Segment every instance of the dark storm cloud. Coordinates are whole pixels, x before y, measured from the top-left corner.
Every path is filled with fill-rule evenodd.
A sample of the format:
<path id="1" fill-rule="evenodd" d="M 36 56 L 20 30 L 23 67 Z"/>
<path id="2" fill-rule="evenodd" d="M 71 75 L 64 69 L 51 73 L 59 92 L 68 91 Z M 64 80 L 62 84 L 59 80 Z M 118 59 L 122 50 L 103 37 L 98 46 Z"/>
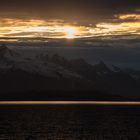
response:
<path id="1" fill-rule="evenodd" d="M 140 0 L 90 0 L 23 0 L 0 0 L 0 15 L 4 17 L 9 17 L 28 18 L 28 17 L 35 18 L 48 18 L 72 20 L 75 19 L 83 21 L 87 21 L 92 20 L 96 22 L 103 20 L 113 19 L 115 15 L 121 14 L 138 13 L 140 12 Z"/>

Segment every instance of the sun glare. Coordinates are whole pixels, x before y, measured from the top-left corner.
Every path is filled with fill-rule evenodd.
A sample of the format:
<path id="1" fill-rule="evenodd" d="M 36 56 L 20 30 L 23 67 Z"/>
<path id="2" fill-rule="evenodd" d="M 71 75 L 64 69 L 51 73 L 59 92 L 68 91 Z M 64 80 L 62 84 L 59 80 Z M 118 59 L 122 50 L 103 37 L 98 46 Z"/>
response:
<path id="1" fill-rule="evenodd" d="M 125 20 L 124 22 L 117 23 L 107 22 L 101 23 L 97 23 L 96 26 L 91 26 L 87 25 L 83 26 L 84 25 L 79 25 L 68 23 L 63 22 L 65 21 L 58 21 L 56 20 L 52 21 L 42 20 L 38 20 L 12 19 L 0 19 L 0 37 L 3 38 L 8 38 L 6 37 L 13 38 L 23 38 L 21 37 L 34 38 L 40 37 L 47 38 L 62 38 L 71 39 L 87 37 L 101 37 L 119 35 L 134 35 L 138 36 L 140 33 L 140 16 L 136 14 L 131 14 L 127 15 L 119 15 L 117 18 L 120 20 Z M 127 22 L 126 21 L 126 19 L 132 19 Z M 130 21 L 133 19 L 135 21 Z"/>
<path id="2" fill-rule="evenodd" d="M 64 33 L 66 34 L 65 37 L 65 38 L 70 39 L 76 38 L 75 37 L 75 35 L 77 31 L 76 28 L 72 27 L 64 27 Z"/>

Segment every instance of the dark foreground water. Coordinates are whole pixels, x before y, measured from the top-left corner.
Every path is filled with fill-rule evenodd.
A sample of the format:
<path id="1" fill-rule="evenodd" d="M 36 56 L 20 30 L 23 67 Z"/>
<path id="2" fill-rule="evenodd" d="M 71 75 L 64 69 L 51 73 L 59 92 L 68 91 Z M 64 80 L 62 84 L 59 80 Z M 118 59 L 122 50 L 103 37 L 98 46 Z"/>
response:
<path id="1" fill-rule="evenodd" d="M 59 105 L 29 105 L 11 105 L 4 106 L 0 106 L 0 140 L 140 140 L 140 106 L 136 106 L 116 105 Z"/>

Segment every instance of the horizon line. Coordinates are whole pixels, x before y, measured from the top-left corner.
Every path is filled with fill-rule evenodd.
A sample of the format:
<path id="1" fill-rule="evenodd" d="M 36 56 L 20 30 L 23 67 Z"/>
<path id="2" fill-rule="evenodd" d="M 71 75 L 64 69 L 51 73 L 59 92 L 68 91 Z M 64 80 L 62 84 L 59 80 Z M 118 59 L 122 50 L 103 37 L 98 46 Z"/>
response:
<path id="1" fill-rule="evenodd" d="M 66 104 L 67 105 L 140 105 L 140 101 L 0 101 L 0 105 L 56 105 L 54 104 L 62 105 Z"/>

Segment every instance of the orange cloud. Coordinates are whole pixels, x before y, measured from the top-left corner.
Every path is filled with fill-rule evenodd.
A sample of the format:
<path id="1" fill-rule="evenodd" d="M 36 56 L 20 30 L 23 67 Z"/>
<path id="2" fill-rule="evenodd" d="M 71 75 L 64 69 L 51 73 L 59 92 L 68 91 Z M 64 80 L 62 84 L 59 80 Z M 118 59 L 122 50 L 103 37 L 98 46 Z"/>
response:
<path id="1" fill-rule="evenodd" d="M 120 14 L 119 19 L 124 20 L 120 23 L 110 23 L 112 22 L 99 23 L 95 25 L 91 26 L 92 24 L 88 26 L 88 25 L 83 26 L 77 25 L 73 25 L 62 20 L 40 20 L 30 19 L 26 20 L 20 19 L 0 19 L 0 37 L 35 37 L 54 38 L 66 38 L 66 33 L 68 38 L 68 36 L 69 36 L 73 38 L 90 37 L 102 36 L 115 35 L 139 35 L 140 33 L 140 21 L 134 21 L 130 22 L 125 21 L 125 19 L 130 19 L 128 18 L 136 19 L 140 19 L 140 15 L 134 14 L 131 14 L 127 15 L 121 15 Z M 67 29 L 65 28 L 70 27 Z"/>

